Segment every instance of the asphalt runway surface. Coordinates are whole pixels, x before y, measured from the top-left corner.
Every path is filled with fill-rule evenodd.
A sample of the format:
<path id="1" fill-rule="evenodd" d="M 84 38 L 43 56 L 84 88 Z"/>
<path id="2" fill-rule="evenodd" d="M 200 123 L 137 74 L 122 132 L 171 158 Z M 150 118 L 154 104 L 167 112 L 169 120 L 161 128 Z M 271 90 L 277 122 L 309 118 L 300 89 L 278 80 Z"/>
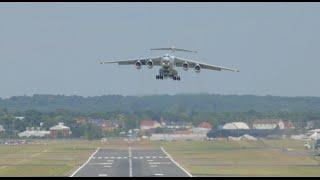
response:
<path id="1" fill-rule="evenodd" d="M 156 149 L 133 149 L 130 147 L 127 149 L 97 149 L 97 151 L 91 155 L 87 162 L 85 163 L 70 176 L 79 177 L 152 177 L 156 176 L 161 177 L 190 177 L 191 175 L 177 163 L 173 160 L 169 154 L 162 148 Z"/>

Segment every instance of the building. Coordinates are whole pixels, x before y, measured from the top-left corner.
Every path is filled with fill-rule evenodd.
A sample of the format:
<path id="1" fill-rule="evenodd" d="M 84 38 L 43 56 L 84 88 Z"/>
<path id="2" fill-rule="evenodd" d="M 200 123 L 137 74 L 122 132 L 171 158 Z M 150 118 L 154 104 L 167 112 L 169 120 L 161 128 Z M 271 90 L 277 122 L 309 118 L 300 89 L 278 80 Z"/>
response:
<path id="1" fill-rule="evenodd" d="M 117 121 L 107 120 L 105 121 L 101 124 L 101 127 L 102 131 L 107 132 L 111 132 L 119 128 L 119 123 Z"/>
<path id="2" fill-rule="evenodd" d="M 0 135 L 4 133 L 5 131 L 4 127 L 1 125 L 0 126 Z"/>
<path id="3" fill-rule="evenodd" d="M 25 138 L 34 137 L 40 137 L 38 138 L 44 137 L 48 137 L 50 135 L 50 131 L 48 131 L 40 130 L 39 126 L 38 128 L 27 128 L 27 130 L 19 133 L 18 134 L 19 137 L 27 137 Z"/>
<path id="4" fill-rule="evenodd" d="M 232 123 L 227 123 L 221 128 L 224 129 L 236 130 L 243 129 L 250 129 L 248 125 L 246 123 L 242 122 L 230 122 Z"/>
<path id="5" fill-rule="evenodd" d="M 260 119 L 258 120 L 254 120 L 252 126 L 253 129 L 273 129 L 277 128 L 282 129 L 293 129 L 295 128 L 292 122 L 288 121 L 284 121 L 281 119 Z"/>
<path id="6" fill-rule="evenodd" d="M 168 121 L 164 123 L 166 128 L 173 129 L 191 129 L 193 127 L 191 122 L 181 121 L 181 120 L 179 121 Z"/>
<path id="7" fill-rule="evenodd" d="M 71 133 L 70 128 L 66 126 L 65 126 L 63 122 L 60 122 L 59 124 L 50 128 L 50 135 L 52 138 L 63 137 L 68 137 Z"/>
<path id="8" fill-rule="evenodd" d="M 199 126 L 192 129 L 192 130 L 194 134 L 205 134 L 209 132 L 212 128 L 213 127 L 210 123 L 206 122 L 202 122 L 198 125 Z"/>
<path id="9" fill-rule="evenodd" d="M 141 130 L 145 130 L 154 129 L 158 127 L 161 127 L 160 123 L 156 122 L 158 121 L 152 120 L 148 119 L 150 120 L 144 120 L 140 121 L 140 128 Z"/>

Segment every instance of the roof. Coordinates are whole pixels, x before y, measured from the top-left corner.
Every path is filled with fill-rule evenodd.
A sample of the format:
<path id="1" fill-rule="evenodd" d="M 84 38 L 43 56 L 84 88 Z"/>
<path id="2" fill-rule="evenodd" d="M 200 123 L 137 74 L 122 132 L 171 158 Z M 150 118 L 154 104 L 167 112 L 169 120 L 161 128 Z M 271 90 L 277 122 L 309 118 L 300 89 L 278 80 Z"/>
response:
<path id="1" fill-rule="evenodd" d="M 253 124 L 277 124 L 283 120 L 281 119 L 257 119 L 253 121 Z"/>
<path id="2" fill-rule="evenodd" d="M 250 129 L 249 127 L 246 123 L 242 122 L 234 122 L 230 123 L 227 123 L 221 128 L 226 129 Z"/>
<path id="3" fill-rule="evenodd" d="M 59 123 L 59 124 L 54 126 L 49 129 L 52 130 L 59 130 L 68 129 L 69 131 L 70 128 L 66 126 L 64 126 L 64 123 Z"/>
<path id="4" fill-rule="evenodd" d="M 140 122 L 140 126 L 154 126 L 156 122 L 157 121 L 151 120 L 143 120 Z"/>
<path id="5" fill-rule="evenodd" d="M 198 127 L 210 129 L 212 129 L 212 125 L 210 123 L 206 122 L 203 122 L 199 124 Z"/>

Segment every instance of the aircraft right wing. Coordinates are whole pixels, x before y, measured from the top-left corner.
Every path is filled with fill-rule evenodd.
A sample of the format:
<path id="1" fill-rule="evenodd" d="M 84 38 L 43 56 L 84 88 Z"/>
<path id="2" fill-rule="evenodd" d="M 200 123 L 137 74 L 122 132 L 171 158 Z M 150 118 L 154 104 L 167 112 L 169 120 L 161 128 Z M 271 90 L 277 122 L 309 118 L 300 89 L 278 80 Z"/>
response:
<path id="1" fill-rule="evenodd" d="M 197 65 L 199 65 L 201 68 L 206 69 L 219 71 L 223 70 L 227 70 L 237 72 L 239 72 L 239 70 L 237 69 L 224 67 L 220 66 L 212 65 L 196 61 L 182 58 L 175 57 L 175 63 L 177 67 L 182 67 L 182 64 L 186 62 L 188 63 L 190 68 L 194 68 Z"/>
<path id="2" fill-rule="evenodd" d="M 140 61 L 142 65 L 146 65 L 146 62 L 149 60 L 151 60 L 155 66 L 160 66 L 161 64 L 161 57 L 155 57 L 151 58 L 140 58 L 128 60 L 112 61 L 101 61 L 100 64 L 117 63 L 119 65 L 133 65 L 138 61 Z"/>

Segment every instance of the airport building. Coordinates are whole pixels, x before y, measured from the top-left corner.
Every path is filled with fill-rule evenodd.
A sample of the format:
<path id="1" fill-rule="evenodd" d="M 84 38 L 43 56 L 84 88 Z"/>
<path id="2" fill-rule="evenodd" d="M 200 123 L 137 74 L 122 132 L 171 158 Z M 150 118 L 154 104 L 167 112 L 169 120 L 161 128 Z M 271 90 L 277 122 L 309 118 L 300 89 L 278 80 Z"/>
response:
<path id="1" fill-rule="evenodd" d="M 212 128 L 213 127 L 210 123 L 206 122 L 203 122 L 199 124 L 198 127 L 196 127 L 192 128 L 192 132 L 195 134 L 207 134 Z"/>
<path id="2" fill-rule="evenodd" d="M 2 135 L 5 131 L 4 127 L 1 125 L 0 126 L 0 135 Z"/>
<path id="3" fill-rule="evenodd" d="M 226 130 L 228 129 L 233 130 L 246 129 L 250 129 L 248 125 L 246 123 L 242 122 L 230 122 L 232 123 L 227 123 L 221 128 Z"/>
<path id="4" fill-rule="evenodd" d="M 27 127 L 26 131 L 25 131 L 18 133 L 18 136 L 21 137 L 29 138 L 32 137 L 37 137 L 39 138 L 44 137 L 48 137 L 50 135 L 50 131 L 48 131 L 40 130 L 40 127 L 35 128 L 33 127 L 31 128 Z"/>
<path id="5" fill-rule="evenodd" d="M 158 127 L 161 127 L 161 124 L 158 122 L 157 121 L 148 119 L 149 120 L 142 120 L 140 123 L 140 129 L 143 130 L 147 130 L 154 129 Z"/>
<path id="6" fill-rule="evenodd" d="M 71 132 L 69 127 L 65 126 L 63 122 L 58 123 L 60 124 L 54 126 L 50 128 L 50 136 L 53 138 L 63 137 L 67 137 L 70 136 Z"/>
<path id="7" fill-rule="evenodd" d="M 273 129 L 277 128 L 282 129 L 293 129 L 295 128 L 292 122 L 288 121 L 285 121 L 281 119 L 257 119 L 253 121 L 252 126 L 253 129 Z"/>

